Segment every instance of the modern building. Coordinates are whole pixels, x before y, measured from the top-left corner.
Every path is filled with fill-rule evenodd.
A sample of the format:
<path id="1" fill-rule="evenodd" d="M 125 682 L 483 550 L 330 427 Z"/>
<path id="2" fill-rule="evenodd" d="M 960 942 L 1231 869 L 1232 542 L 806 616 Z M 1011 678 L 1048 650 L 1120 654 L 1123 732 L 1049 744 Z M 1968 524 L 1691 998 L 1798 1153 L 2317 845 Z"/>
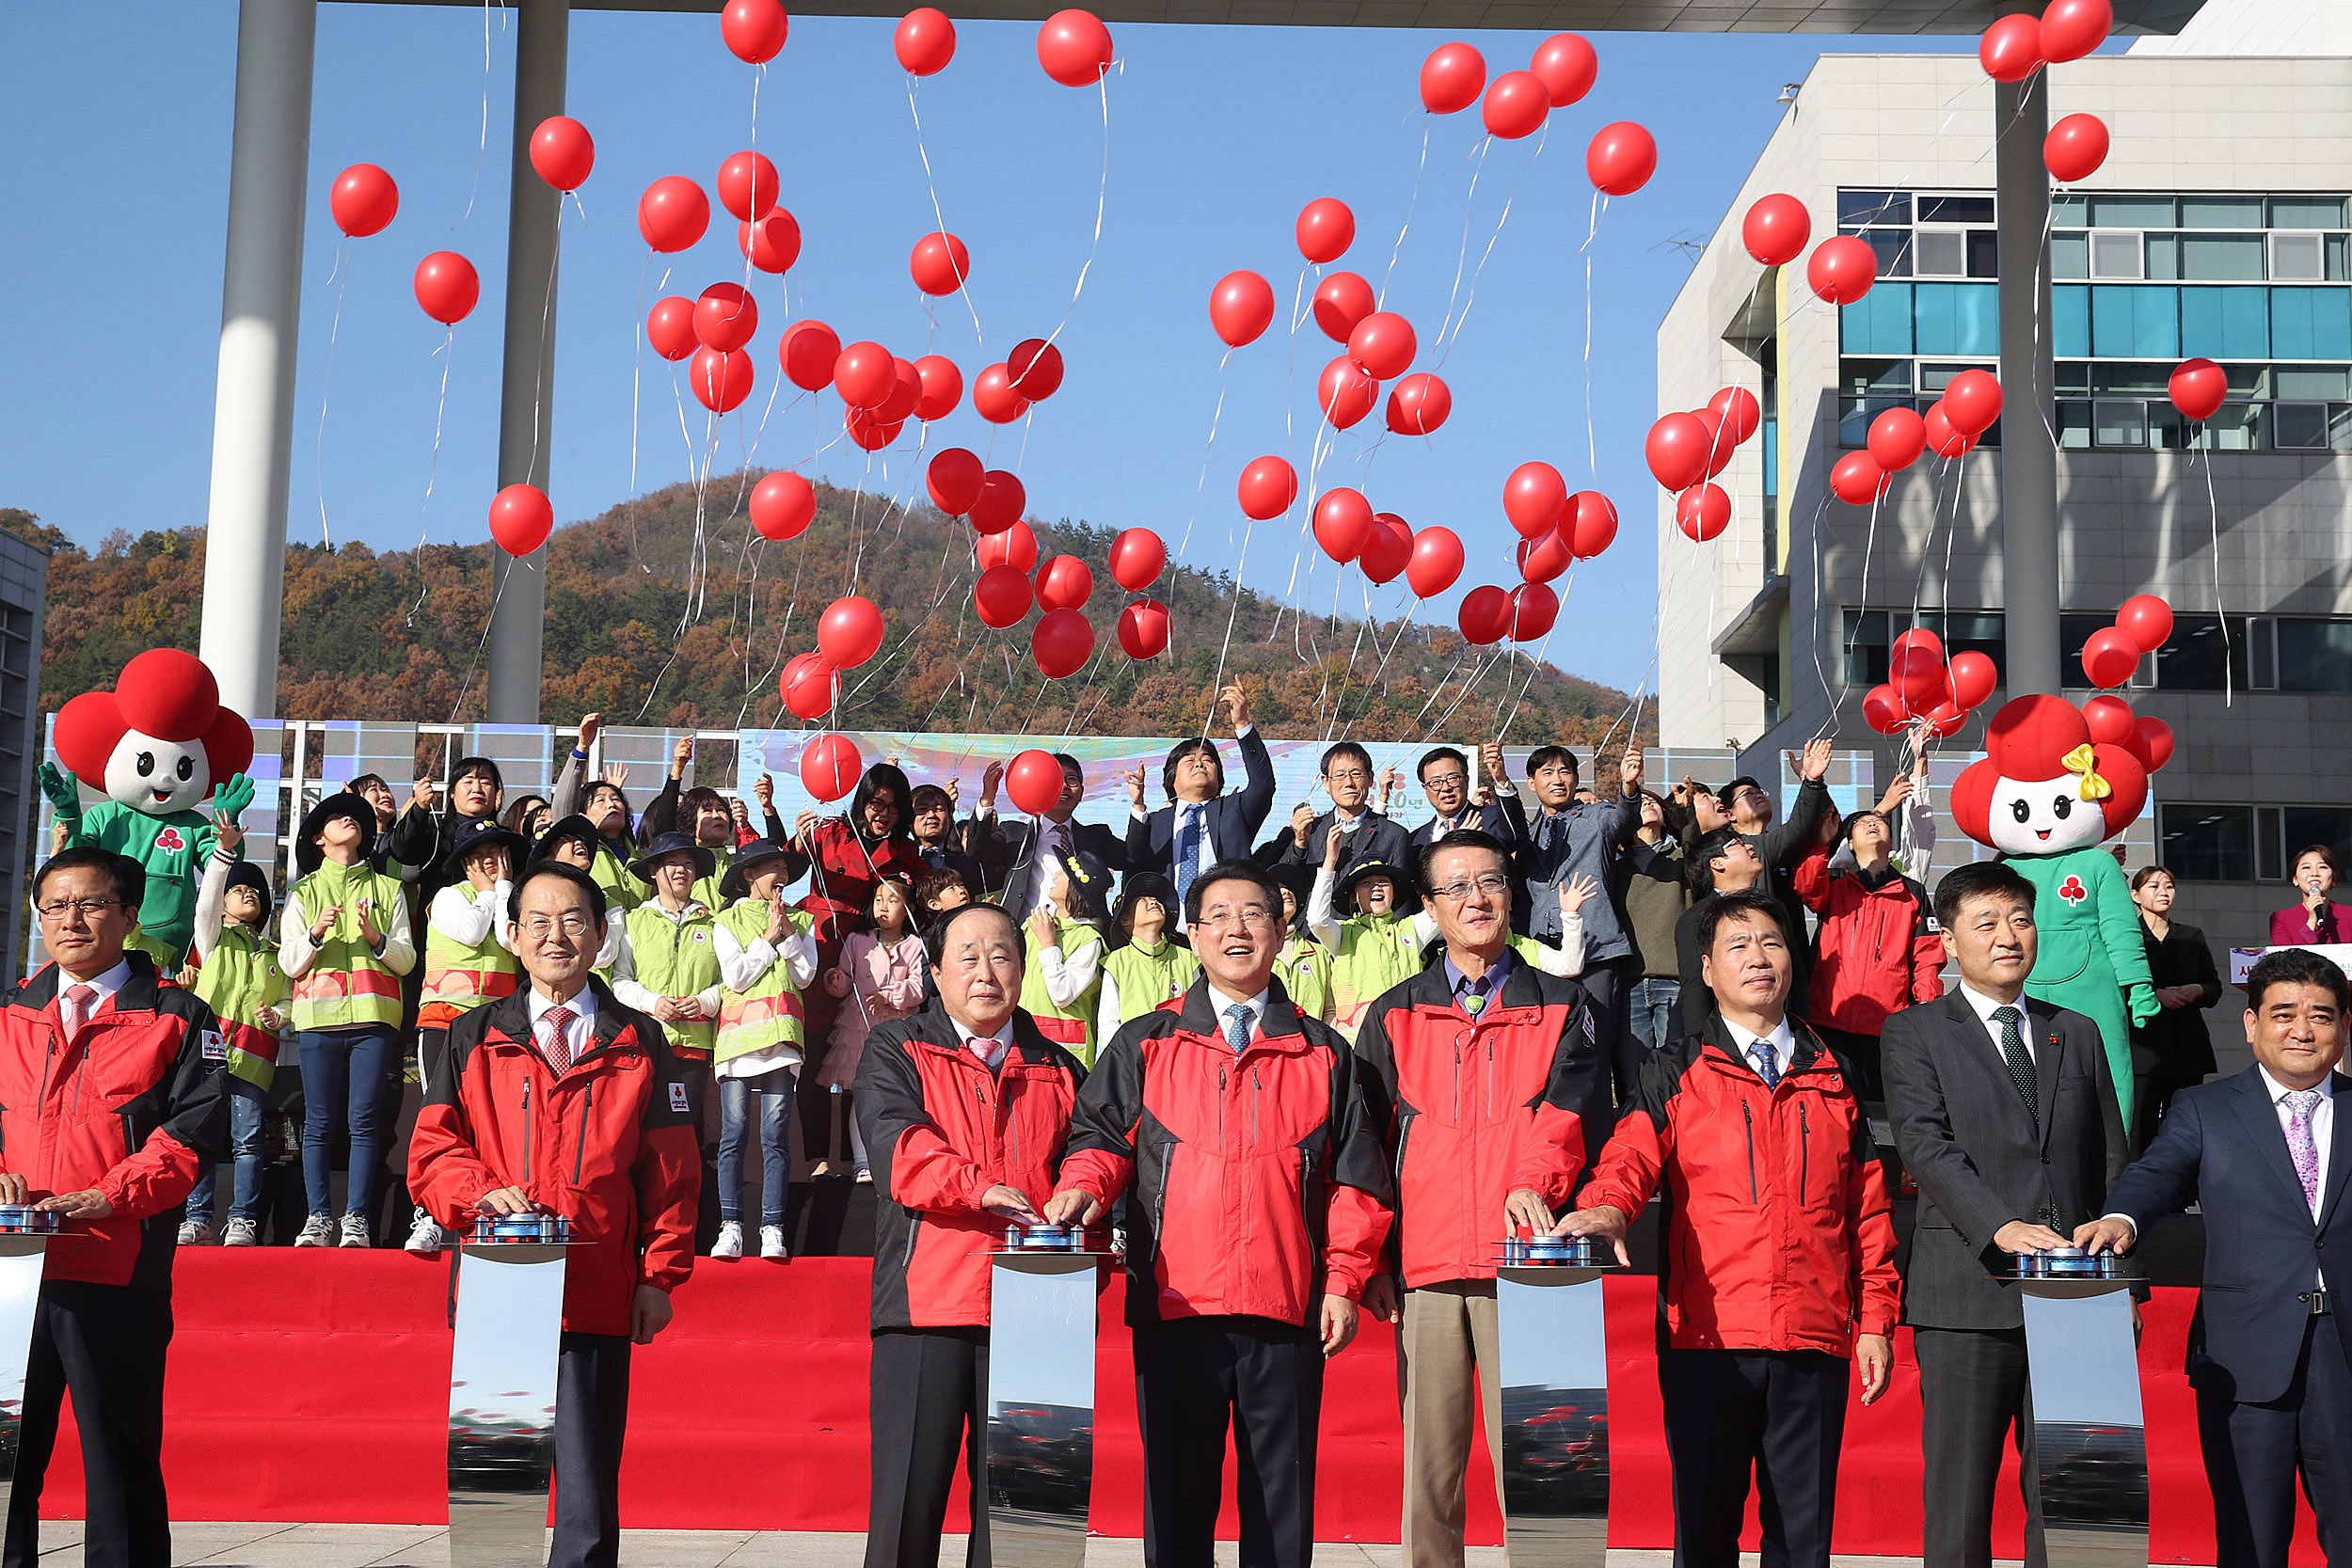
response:
<path id="1" fill-rule="evenodd" d="M 1906 626 L 1931 627 L 1950 648 L 2005 656 L 1999 425 L 1965 458 L 1915 463 L 1873 509 L 1832 497 L 1830 471 L 1885 407 L 1927 408 L 1963 368 L 1996 365 L 1996 282 L 2004 267 L 2047 267 L 2056 406 L 2038 411 L 2011 397 L 2004 419 L 2050 419 L 2058 447 L 2060 604 L 2069 696 L 2090 696 L 2076 654 L 2129 594 L 2161 594 L 2177 612 L 2171 643 L 2143 663 L 2122 696 L 2172 726 L 2179 749 L 2153 782 L 2154 806 L 2125 845 L 2134 866 L 2157 853 L 2185 879 L 2182 914 L 2221 946 L 2261 944 L 2290 855 L 2311 842 L 2352 851 L 2352 57 L 2228 55 L 2252 37 L 2309 49 L 2351 31 L 2342 0 L 2215 3 L 2185 35 L 2051 68 L 2049 118 L 2090 112 L 2112 132 L 2112 150 L 2095 176 L 2054 196 L 2045 255 L 2003 256 L 1995 230 L 1993 87 L 1974 55 L 1821 57 L 1800 87 L 1658 332 L 1660 411 L 1699 408 L 1724 385 L 1758 392 L 1769 423 L 1719 480 L 1736 498 L 1734 525 L 1710 544 L 1687 539 L 1661 497 L 1658 672 L 1664 746 L 1734 746 L 1755 766 L 1832 727 L 1841 748 L 1870 743 L 1861 705 Z M 1878 253 L 1879 282 L 1842 309 L 1815 299 L 1799 265 L 1767 271 L 1743 250 L 1740 225 L 1751 202 L 1776 191 L 1805 202 L 1816 236 L 1859 234 Z M 2229 401 L 2202 428 L 2182 418 L 2166 395 L 2169 373 L 2190 356 L 2226 367 Z M 2006 691 L 1947 743 L 1947 782 Z M 2274 38 L 2282 12 L 2308 13 L 2300 29 Z M 1947 867 L 1970 853 L 1947 824 Z"/>
<path id="2" fill-rule="evenodd" d="M 48 552 L 12 533 L 0 530 L 0 885 L 9 890 L 8 914 L 1 933 L 0 974 L 18 974 L 25 941 L 29 891 L 25 880 L 40 859 L 27 805 L 33 795 L 33 770 L 41 754 L 43 732 L 38 707 Z"/>

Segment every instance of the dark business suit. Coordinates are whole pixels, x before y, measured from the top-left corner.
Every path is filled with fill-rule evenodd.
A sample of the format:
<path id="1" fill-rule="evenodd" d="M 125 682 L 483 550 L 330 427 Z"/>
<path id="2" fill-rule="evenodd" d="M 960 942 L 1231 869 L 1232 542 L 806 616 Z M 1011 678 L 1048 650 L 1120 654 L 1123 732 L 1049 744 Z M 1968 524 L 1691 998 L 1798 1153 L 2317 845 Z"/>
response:
<path id="1" fill-rule="evenodd" d="M 1389 816 L 1367 809 L 1343 841 L 1343 859 L 1336 879 L 1342 884 L 1356 866 L 1375 861 L 1394 870 L 1400 912 L 1410 912 L 1421 908 L 1413 884 L 1413 848 L 1409 833 Z M 1318 870 L 1323 863 L 1325 840 L 1338 820 L 1336 811 L 1327 811 L 1316 816 L 1308 829 L 1306 848 L 1301 848 L 1295 834 L 1285 830 L 1256 851 L 1261 863 L 1268 866 L 1299 865 Z"/>
<path id="2" fill-rule="evenodd" d="M 2333 1563 L 2352 1560 L 2352 1327 L 2344 1306 L 2313 1315 L 2314 1283 L 2323 1270 L 2330 1304 L 2352 1296 L 2352 1218 L 2344 1198 L 2352 1169 L 2352 1076 L 2333 1075 L 2333 1123 L 2315 1222 L 2295 1169 L 2267 1080 L 2257 1066 L 2227 1079 L 2178 1091 L 2148 1152 L 2126 1171 L 2104 1208 L 2130 1218 L 2143 1240 L 2153 1223 L 2196 1199 L 2205 1219 L 2206 1248 L 2202 1285 L 2187 1347 L 2222 1568 L 2284 1568 L 2293 1533 L 2297 1469 L 2317 1515 L 2321 1549 Z"/>
<path id="3" fill-rule="evenodd" d="M 1447 834 L 1466 831 L 1482 832 L 1500 840 L 1508 847 L 1516 837 L 1511 819 L 1502 805 L 1491 802 L 1484 806 L 1466 804 L 1458 820 L 1445 824 Z M 1414 830 L 1409 836 L 1409 847 L 1414 853 L 1438 840 L 1441 818 L 1434 817 Z"/>
<path id="4" fill-rule="evenodd" d="M 1236 740 L 1244 765 L 1246 781 L 1242 790 L 1222 794 L 1205 803 L 1203 823 L 1219 860 L 1249 860 L 1275 800 L 1276 781 L 1270 754 L 1260 732 L 1254 725 Z M 1173 870 L 1179 805 L 1170 803 L 1139 817 L 1131 814 L 1126 834 L 1128 869 L 1152 871 L 1182 886 Z"/>
<path id="5" fill-rule="evenodd" d="M 1041 823 L 1033 818 L 1011 827 L 983 817 L 975 822 L 972 841 L 977 847 L 986 844 L 987 879 L 993 890 L 1001 890 L 1000 904 L 1017 921 L 1025 919 L 1032 908 Z M 1125 842 L 1108 826 L 1073 821 L 1065 825 L 1070 846 L 1101 861 L 1114 874 L 1130 869 Z"/>
<path id="6" fill-rule="evenodd" d="M 1904 1270 L 1904 1320 L 1914 1327 L 1924 1410 L 1926 1568 L 1979 1568 L 1990 1563 L 1992 1515 L 2003 1445 L 2015 1431 L 2028 1515 L 2027 1561 L 2043 1562 L 2021 1296 L 2016 1286 L 1993 1282 L 1994 1235 L 2011 1220 L 2038 1223 L 2065 1235 L 2104 1212 L 2103 1196 L 2124 1169 L 2128 1148 L 2106 1058 L 2096 1025 L 2081 1015 L 2022 998 L 2021 1034 L 2036 1066 L 2035 1111 L 2029 1111 L 1989 1030 L 1958 989 L 1945 997 L 1889 1015 L 1881 1040 L 1888 1113 L 1900 1159 L 1918 1185 L 1919 1201 Z"/>

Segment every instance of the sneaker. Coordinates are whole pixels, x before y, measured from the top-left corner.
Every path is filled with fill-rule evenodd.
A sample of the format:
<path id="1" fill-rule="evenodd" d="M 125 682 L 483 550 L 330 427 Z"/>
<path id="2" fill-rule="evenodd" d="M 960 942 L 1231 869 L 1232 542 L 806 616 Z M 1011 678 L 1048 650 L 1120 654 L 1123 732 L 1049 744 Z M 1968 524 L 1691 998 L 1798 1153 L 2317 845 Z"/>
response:
<path id="1" fill-rule="evenodd" d="M 437 1255 L 447 1244 L 442 1227 L 422 1209 L 419 1208 L 415 1212 L 412 1222 L 412 1227 L 405 1243 L 405 1251 L 421 1256 Z"/>
<path id="2" fill-rule="evenodd" d="M 231 1217 L 227 1223 L 221 1241 L 222 1245 L 231 1247 L 259 1245 L 259 1224 L 252 1219 Z"/>
<path id="3" fill-rule="evenodd" d="M 335 1244 L 336 1227 L 330 1216 L 321 1213 L 312 1213 L 306 1220 L 294 1243 L 297 1247 L 324 1247 Z"/>
<path id="4" fill-rule="evenodd" d="M 869 1164 L 863 1162 L 855 1164 L 853 1174 L 853 1181 L 858 1184 L 871 1184 L 872 1179 Z"/>
<path id="5" fill-rule="evenodd" d="M 373 1243 L 370 1227 L 365 1216 L 356 1213 L 347 1213 L 341 1219 L 340 1244 L 345 1247 L 371 1247 Z"/>
<path id="6" fill-rule="evenodd" d="M 714 1259 L 734 1259 L 741 1258 L 743 1250 L 743 1226 L 738 1221 L 722 1222 L 718 1235 L 709 1255 Z"/>
<path id="7" fill-rule="evenodd" d="M 780 1226 L 762 1226 L 760 1229 L 760 1258 L 770 1260 L 787 1260 L 789 1256 L 785 1238 L 784 1228 Z"/>
<path id="8" fill-rule="evenodd" d="M 210 1224 L 199 1220 L 188 1219 L 179 1228 L 177 1240 L 179 1245 L 187 1246 L 212 1244 L 216 1237 Z"/>

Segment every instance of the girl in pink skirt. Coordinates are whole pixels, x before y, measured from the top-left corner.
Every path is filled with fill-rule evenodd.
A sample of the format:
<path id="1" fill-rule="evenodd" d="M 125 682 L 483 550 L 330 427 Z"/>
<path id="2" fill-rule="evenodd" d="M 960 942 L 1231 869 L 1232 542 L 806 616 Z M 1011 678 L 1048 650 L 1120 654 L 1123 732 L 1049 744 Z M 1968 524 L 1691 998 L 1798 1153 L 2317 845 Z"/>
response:
<path id="1" fill-rule="evenodd" d="M 846 1095 L 852 1088 L 867 1035 L 875 1026 L 911 1017 L 924 1005 L 930 987 L 924 945 L 912 922 L 909 889 L 899 881 L 885 877 L 876 882 L 868 899 L 866 922 L 844 939 L 837 966 L 824 976 L 828 993 L 842 1000 L 829 1037 L 831 1042 L 818 1080 L 819 1085 Z M 852 1107 L 849 1116 L 855 1181 L 871 1182 L 867 1156 Z"/>

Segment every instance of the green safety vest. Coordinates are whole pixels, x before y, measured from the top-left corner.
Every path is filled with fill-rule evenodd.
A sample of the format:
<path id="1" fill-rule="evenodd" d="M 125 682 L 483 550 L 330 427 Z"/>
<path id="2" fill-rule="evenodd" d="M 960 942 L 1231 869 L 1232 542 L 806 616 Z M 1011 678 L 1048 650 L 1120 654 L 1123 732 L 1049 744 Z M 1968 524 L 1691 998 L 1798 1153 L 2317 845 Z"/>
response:
<path id="1" fill-rule="evenodd" d="M 722 977 L 713 938 L 716 921 L 707 905 L 694 905 L 682 920 L 675 921 L 656 904 L 649 902 L 628 912 L 626 918 L 635 980 L 657 996 L 678 998 L 693 995 L 719 984 Z M 663 1023 L 674 1048 L 705 1055 L 713 1051 L 717 1029 L 715 1021 L 706 1020 Z"/>
<path id="2" fill-rule="evenodd" d="M 1044 1037 L 1070 1049 L 1089 1069 L 1093 1064 L 1096 1042 L 1093 1030 L 1100 990 L 1100 977 L 1066 1009 L 1055 1005 L 1046 992 L 1038 949 L 1028 950 L 1019 1006 L 1030 1013 Z M 1072 920 L 1057 914 L 1054 916 L 1057 934 L 1056 943 L 1069 959 L 1090 944 L 1102 945 L 1102 932 L 1091 923 Z"/>
<path id="3" fill-rule="evenodd" d="M 426 920 L 425 971 L 421 996 L 421 1003 L 440 1003 L 466 1012 L 489 1001 L 511 995 L 519 988 L 521 972 L 518 959 L 499 942 L 494 926 L 479 943 L 461 943 Z"/>
<path id="4" fill-rule="evenodd" d="M 617 919 L 639 907 L 650 897 L 646 884 L 628 870 L 628 865 L 600 840 L 590 868 L 590 875 L 606 893 L 609 919 Z"/>
<path id="5" fill-rule="evenodd" d="M 1328 1022 L 1332 1003 L 1330 959 L 1321 944 L 1309 938 L 1293 936 L 1278 957 L 1275 973 L 1300 1016 Z"/>
<path id="6" fill-rule="evenodd" d="M 1416 940 L 1411 916 L 1393 914 L 1359 915 L 1343 920 L 1341 940 L 1330 959 L 1330 983 L 1335 1024 L 1351 1039 L 1373 1000 L 1422 971 L 1421 943 Z"/>
<path id="7" fill-rule="evenodd" d="M 262 933 L 241 924 L 225 921 L 210 958 L 199 962 L 193 993 L 208 1005 L 227 1028 L 227 1068 L 231 1074 L 266 1090 L 274 1078 L 275 1053 L 265 1058 L 242 1042 L 247 1029 L 275 1040 L 278 1033 L 255 1021 L 260 1007 L 266 1006 L 284 1010 L 293 992 L 272 943 Z"/>
<path id="8" fill-rule="evenodd" d="M 735 852 L 731 847 L 707 847 L 714 856 L 714 868 L 710 876 L 696 880 L 692 895 L 714 911 L 723 910 L 728 902 L 720 893 L 720 884 L 731 867 Z M 765 924 L 759 927 L 755 935 L 764 934 Z"/>
<path id="9" fill-rule="evenodd" d="M 781 953 L 766 972 L 747 991 L 724 990 L 715 1035 L 714 1061 L 720 1063 L 783 1046 L 800 1047 L 805 1040 L 803 1003 Z M 767 936 L 771 906 L 765 901 L 745 899 L 726 909 L 716 919 L 746 948 Z M 801 910 L 787 910 L 788 925 L 805 936 L 813 927 L 814 918 Z"/>
<path id="10" fill-rule="evenodd" d="M 341 904 L 343 910 L 334 928 L 328 932 L 307 973 L 294 984 L 294 1026 L 301 1032 L 383 1025 L 398 1027 L 404 1015 L 400 978 L 361 938 L 356 902 L 367 899 L 373 923 L 379 934 L 390 933 L 406 915 L 401 882 L 373 870 L 364 862 L 346 867 L 330 861 L 296 882 L 289 895 L 306 927 L 312 927 L 325 909 Z"/>
<path id="11" fill-rule="evenodd" d="M 1183 995 L 1200 972 L 1200 964 L 1190 950 L 1164 939 L 1155 949 L 1147 949 L 1135 942 L 1109 953 L 1102 967 L 1116 984 L 1121 1024 Z"/>

